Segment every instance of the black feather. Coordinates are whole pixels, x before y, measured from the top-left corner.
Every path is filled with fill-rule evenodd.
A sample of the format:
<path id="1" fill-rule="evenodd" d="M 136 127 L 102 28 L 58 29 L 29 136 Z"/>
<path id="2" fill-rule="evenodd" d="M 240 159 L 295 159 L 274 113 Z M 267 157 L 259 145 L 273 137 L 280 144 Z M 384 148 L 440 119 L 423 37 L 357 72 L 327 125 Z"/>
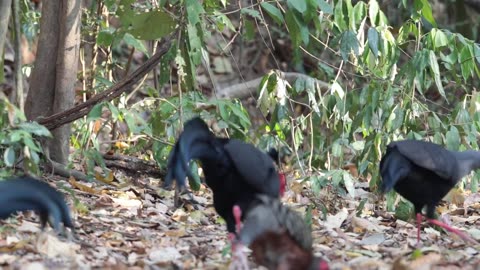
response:
<path id="1" fill-rule="evenodd" d="M 164 185 L 168 186 L 175 178 L 177 185 L 183 187 L 186 183 L 185 178 L 191 175 L 188 164 L 191 160 L 199 159 L 205 176 L 205 182 L 213 191 L 214 206 L 218 214 L 224 218 L 229 232 L 235 232 L 235 222 L 232 211 L 234 205 L 238 205 L 243 211 L 247 209 L 257 194 L 266 194 L 270 196 L 278 197 L 280 189 L 279 178 L 272 160 L 267 154 L 259 150 L 252 145 L 233 139 L 217 138 L 209 130 L 207 125 L 199 118 L 195 118 L 185 123 L 185 128 L 171 152 L 169 157 L 167 174 Z"/>
<path id="2" fill-rule="evenodd" d="M 0 218 L 3 219 L 18 211 L 33 210 L 39 214 L 42 227 L 44 227 L 50 217 L 52 227 L 57 231 L 60 231 L 60 223 L 63 223 L 65 227 L 70 227 L 73 231 L 74 227 L 72 222 L 69 209 L 65 202 L 62 194 L 46 183 L 35 179 L 31 177 L 25 176 L 0 182 L 0 205 L 3 205 L 0 209 Z"/>
<path id="3" fill-rule="evenodd" d="M 435 207 L 439 202 L 455 185 L 463 176 L 480 167 L 480 152 L 474 151 L 468 151 L 460 152 L 450 151 L 436 144 L 428 142 L 412 140 L 410 140 L 392 142 L 387 146 L 387 150 L 380 163 L 380 172 L 382 179 L 381 190 L 388 191 L 392 188 L 414 205 L 416 213 L 421 213 L 422 208 L 427 206 L 427 218 L 433 218 Z"/>

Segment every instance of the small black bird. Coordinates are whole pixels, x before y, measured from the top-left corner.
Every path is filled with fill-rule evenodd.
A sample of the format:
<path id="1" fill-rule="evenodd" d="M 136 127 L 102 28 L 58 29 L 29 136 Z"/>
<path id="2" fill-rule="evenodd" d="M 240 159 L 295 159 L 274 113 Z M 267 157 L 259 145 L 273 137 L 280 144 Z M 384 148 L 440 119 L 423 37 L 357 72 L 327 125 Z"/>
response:
<path id="1" fill-rule="evenodd" d="M 32 210 L 39 213 L 42 230 L 48 221 L 57 232 L 61 232 L 60 223 L 74 231 L 74 227 L 71 218 L 69 209 L 65 202 L 62 194 L 45 182 L 38 180 L 28 176 L 24 176 L 3 181 L 0 181 L 0 212 L 0 219 L 4 219 L 8 217 L 12 214 L 18 211 L 23 211 Z"/>
<path id="2" fill-rule="evenodd" d="M 434 219 L 434 213 L 436 206 L 440 201 L 457 183 L 461 178 L 468 174 L 473 170 L 480 168 L 480 152 L 476 151 L 467 151 L 459 152 L 447 150 L 439 145 L 429 142 L 413 140 L 391 142 L 387 147 L 386 153 L 382 158 L 380 164 L 380 172 L 382 179 L 381 191 L 387 192 L 393 188 L 397 192 L 413 204 L 416 212 L 418 229 L 417 234 L 418 242 L 420 238 L 420 225 L 422 218 L 421 211 L 426 205 L 426 215 L 428 222 L 432 223 L 458 235 L 465 240 L 477 242 L 464 233 L 444 223 Z"/>
<path id="3" fill-rule="evenodd" d="M 175 178 L 177 186 L 183 188 L 186 184 L 186 176 L 193 177 L 189 167 L 189 161 L 196 159 L 200 160 L 205 177 L 205 182 L 212 189 L 215 210 L 226 221 L 227 229 L 230 233 L 235 234 L 235 221 L 232 211 L 233 206 L 237 205 L 244 211 L 249 207 L 256 194 L 263 194 L 273 197 L 278 198 L 284 188 L 281 183 L 272 158 L 252 145 L 235 139 L 219 138 L 212 133 L 204 121 L 197 117 L 192 119 L 185 123 L 184 129 L 169 156 L 165 181 L 165 187 L 169 186 Z"/>
<path id="4" fill-rule="evenodd" d="M 284 270 L 295 269 L 328 270 L 329 268 L 328 263 L 324 260 L 313 255 L 311 228 L 306 224 L 301 216 L 297 213 L 281 203 L 279 199 L 270 197 L 263 195 L 258 195 L 254 204 L 245 214 L 243 225 L 237 224 L 238 241 L 242 244 L 250 247 L 252 251 L 252 255 L 257 263 L 269 269 L 280 269 Z M 234 259 L 239 259 L 239 265 L 233 265 L 238 268 L 248 269 L 244 254 L 240 252 L 236 252 Z M 234 214 L 240 223 L 239 219 L 241 212 L 240 208 L 234 207 Z"/>

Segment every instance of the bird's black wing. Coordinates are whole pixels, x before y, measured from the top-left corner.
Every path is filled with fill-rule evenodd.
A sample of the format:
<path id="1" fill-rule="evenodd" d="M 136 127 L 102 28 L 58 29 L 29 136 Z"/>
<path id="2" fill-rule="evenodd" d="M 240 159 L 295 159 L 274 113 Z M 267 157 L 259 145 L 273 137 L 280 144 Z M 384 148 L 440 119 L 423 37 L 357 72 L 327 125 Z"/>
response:
<path id="1" fill-rule="evenodd" d="M 40 190 L 44 193 L 51 199 L 52 199 L 59 209 L 61 213 L 62 221 L 65 227 L 67 227 L 73 230 L 74 229 L 74 225 L 71 218 L 70 210 L 68 206 L 65 201 L 63 194 L 45 182 L 37 180 L 31 177 L 26 176 L 21 178 L 14 180 L 17 181 L 21 179 L 26 183 L 24 184 L 31 186 Z"/>
<path id="2" fill-rule="evenodd" d="M 440 176 L 441 178 L 451 180 L 456 175 L 457 165 L 456 159 L 452 153 L 441 146 L 433 143 L 423 141 L 411 140 L 401 141 L 393 142 L 388 146 L 389 148 L 394 147 L 403 155 L 416 165 L 429 170 Z"/>
<path id="3" fill-rule="evenodd" d="M 164 186 L 169 187 L 174 178 L 176 180 L 178 185 L 182 187 L 185 186 L 185 182 L 186 176 L 192 177 L 189 167 L 190 160 L 200 158 L 216 158 L 217 156 L 216 149 L 213 142 L 214 142 L 215 138 L 204 121 L 197 117 L 185 123 L 184 129 L 174 147 L 170 152 L 167 165 L 168 170 L 165 178 L 165 182 Z"/>
<path id="4" fill-rule="evenodd" d="M 66 227 L 71 227 L 72 223 L 70 217 L 70 213 L 62 197 L 52 198 L 58 195 L 61 196 L 54 188 L 47 184 L 29 177 L 22 177 L 24 178 L 12 179 L 0 182 L 0 205 L 2 205 L 0 212 L 0 218 L 5 218 L 18 211 L 32 210 L 38 212 L 41 218 L 42 226 L 47 222 L 46 218 L 51 217 L 52 226 L 56 231 L 60 231 L 60 222 L 63 222 Z M 60 203 L 56 202 L 59 198 L 61 199 Z M 58 205 L 63 203 L 63 206 Z"/>
<path id="5" fill-rule="evenodd" d="M 381 190 L 383 192 L 387 192 L 391 190 L 396 184 L 399 181 L 410 174 L 413 167 L 412 162 L 402 154 L 394 147 L 387 147 L 387 151 L 382 158 L 380 164 L 380 174 L 382 179 Z"/>
<path id="6" fill-rule="evenodd" d="M 269 196 L 278 197 L 280 190 L 280 182 L 278 174 L 276 171 L 272 158 L 252 145 L 238 140 L 233 139 L 228 142 L 224 147 L 235 167 L 247 183 L 261 193 L 269 195 Z"/>

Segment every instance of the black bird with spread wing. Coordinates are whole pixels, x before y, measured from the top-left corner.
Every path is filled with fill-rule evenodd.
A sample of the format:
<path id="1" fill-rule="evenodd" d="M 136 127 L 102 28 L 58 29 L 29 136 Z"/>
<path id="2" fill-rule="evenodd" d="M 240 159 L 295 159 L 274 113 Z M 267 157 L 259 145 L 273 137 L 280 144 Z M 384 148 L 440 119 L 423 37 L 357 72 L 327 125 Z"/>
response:
<path id="1" fill-rule="evenodd" d="M 413 204 L 416 212 L 418 229 L 417 234 L 418 242 L 420 237 L 420 225 L 422 218 L 421 214 L 423 207 L 426 207 L 426 212 L 427 220 L 431 223 L 439 226 L 458 235 L 464 239 L 474 242 L 474 240 L 459 230 L 453 228 L 444 223 L 434 219 L 434 212 L 437 205 L 440 201 L 462 178 L 473 170 L 480 168 L 480 152 L 476 151 L 464 151 L 462 152 L 450 151 L 437 144 L 423 141 L 411 140 L 391 142 L 387 147 L 386 153 L 382 158 L 380 164 L 380 172 L 382 179 L 381 191 L 387 192 L 393 188 L 397 192 Z"/>
<path id="2" fill-rule="evenodd" d="M 244 211 L 249 207 L 256 194 L 264 194 L 278 199 L 285 187 L 280 179 L 271 157 L 250 144 L 235 139 L 219 138 L 212 133 L 204 121 L 197 117 L 192 119 L 185 123 L 183 131 L 169 156 L 165 181 L 167 188 L 175 178 L 177 186 L 183 188 L 186 184 L 186 177 L 193 177 L 189 168 L 189 162 L 196 159 L 200 161 L 205 177 L 205 182 L 213 192 L 214 207 L 218 214 L 226 220 L 227 230 L 231 233 L 235 233 L 235 221 L 232 211 L 233 206 L 237 205 Z"/>
<path id="3" fill-rule="evenodd" d="M 60 225 L 62 222 L 64 226 L 74 230 L 74 226 L 72 222 L 69 209 L 64 199 L 62 194 L 45 182 L 27 176 L 0 181 L 0 212 L 0 219 L 4 219 L 8 217 L 12 214 L 18 211 L 25 211 L 30 210 L 34 211 L 39 215 L 42 228 L 44 228 L 48 221 L 56 231 L 61 232 Z"/>

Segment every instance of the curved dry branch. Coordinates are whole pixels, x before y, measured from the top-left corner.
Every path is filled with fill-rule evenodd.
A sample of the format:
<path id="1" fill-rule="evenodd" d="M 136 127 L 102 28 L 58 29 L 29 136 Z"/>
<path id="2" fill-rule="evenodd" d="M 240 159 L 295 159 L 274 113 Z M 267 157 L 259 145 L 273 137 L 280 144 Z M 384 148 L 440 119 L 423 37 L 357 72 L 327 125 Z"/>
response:
<path id="1" fill-rule="evenodd" d="M 108 89 L 94 96 L 87 101 L 65 111 L 44 118 L 38 119 L 38 122 L 46 127 L 50 130 L 54 129 L 78 119 L 88 114 L 92 107 L 102 101 L 109 101 L 119 96 L 123 93 L 131 90 L 135 84 L 156 66 L 167 52 L 171 44 L 171 37 L 175 35 L 176 31 L 163 40 L 159 47 L 158 51 L 143 64 L 133 72 L 119 82 Z"/>

